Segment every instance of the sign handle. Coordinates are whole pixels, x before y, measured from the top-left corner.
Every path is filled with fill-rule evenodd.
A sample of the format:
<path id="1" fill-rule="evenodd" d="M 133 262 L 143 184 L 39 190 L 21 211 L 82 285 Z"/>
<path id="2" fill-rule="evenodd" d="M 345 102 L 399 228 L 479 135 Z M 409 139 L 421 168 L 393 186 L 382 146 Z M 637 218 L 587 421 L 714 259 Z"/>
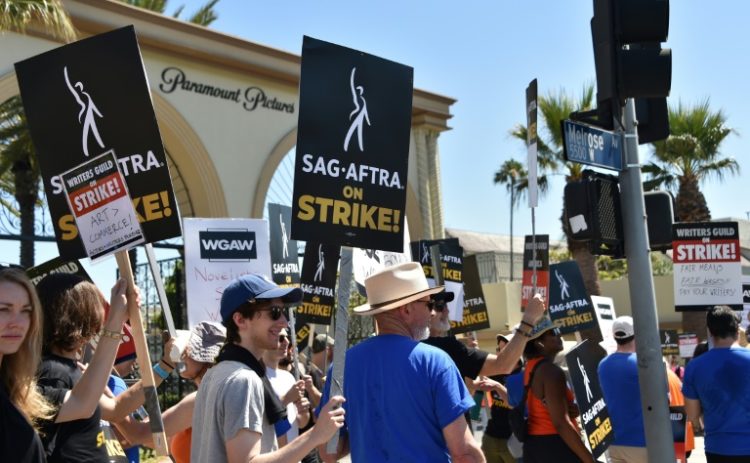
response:
<path id="1" fill-rule="evenodd" d="M 169 451 L 161 415 L 151 362 L 145 336 L 140 309 L 133 298 L 128 298 L 128 306 L 130 323 L 140 370 L 145 398 L 144 406 L 149 415 L 150 427 L 157 455 L 162 456 L 169 456 Z M 117 251 L 115 255 L 120 274 L 126 281 L 129 291 L 134 291 L 135 285 L 129 258 L 126 251 Z"/>
<path id="2" fill-rule="evenodd" d="M 157 292 L 170 336 L 172 338 L 176 337 L 176 331 L 171 311 L 164 287 L 163 281 L 151 242 L 144 245 L 149 266 L 153 277 Z"/>
<path id="3" fill-rule="evenodd" d="M 440 244 L 434 244 L 430 246 L 431 263 L 433 270 L 433 275 L 435 282 L 435 286 L 440 286 L 444 284 L 444 278 L 442 268 L 440 250 Z"/>
<path id="4" fill-rule="evenodd" d="M 291 343 L 292 347 L 292 369 L 295 382 L 299 380 L 300 376 L 296 338 L 296 321 L 295 317 L 294 310 L 289 310 L 289 318 L 288 322 L 289 326 L 288 330 L 289 334 L 288 338 Z"/>
<path id="5" fill-rule="evenodd" d="M 334 337 L 334 356 L 330 391 L 329 398 L 338 395 L 343 395 L 343 383 L 344 377 L 345 355 L 348 344 L 348 332 L 349 316 L 348 309 L 351 287 L 352 275 L 352 264 L 353 248 L 348 246 L 341 248 L 341 260 L 339 281 L 337 297 L 337 308 L 335 320 Z M 326 446 L 326 454 L 336 454 L 337 452 L 339 433 L 335 433 Z"/>

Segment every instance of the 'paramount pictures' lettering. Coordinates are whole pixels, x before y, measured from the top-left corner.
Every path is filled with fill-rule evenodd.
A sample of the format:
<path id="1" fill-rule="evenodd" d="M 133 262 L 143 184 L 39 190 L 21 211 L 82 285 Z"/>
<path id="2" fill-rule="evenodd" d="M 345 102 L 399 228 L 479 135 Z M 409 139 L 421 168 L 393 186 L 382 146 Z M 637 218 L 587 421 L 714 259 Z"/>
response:
<path id="1" fill-rule="evenodd" d="M 255 86 L 246 87 L 244 90 L 240 88 L 230 89 L 199 82 L 188 80 L 184 71 L 176 67 L 167 67 L 162 71 L 161 76 L 162 81 L 159 85 L 160 90 L 166 94 L 172 93 L 177 89 L 221 99 L 240 103 L 246 111 L 251 112 L 258 108 L 273 110 L 288 113 L 294 113 L 294 103 L 282 102 L 276 97 L 269 97 L 262 88 Z"/>
<path id="2" fill-rule="evenodd" d="M 107 151 L 113 152 L 123 175 L 146 241 L 153 242 L 181 235 L 180 221 L 165 154 L 162 144 L 134 28 L 127 27 L 88 38 L 49 51 L 16 64 L 16 72 L 27 119 L 41 171 L 50 213 L 60 255 L 67 258 L 87 257 L 74 218 L 68 207 L 60 174 Z"/>
<path id="3" fill-rule="evenodd" d="M 405 223 L 405 208 L 413 83 L 413 70 L 408 67 L 354 50 L 311 38 L 306 36 L 303 41 L 297 150 L 294 181 L 292 238 L 313 242 L 398 252 L 402 252 Z"/>

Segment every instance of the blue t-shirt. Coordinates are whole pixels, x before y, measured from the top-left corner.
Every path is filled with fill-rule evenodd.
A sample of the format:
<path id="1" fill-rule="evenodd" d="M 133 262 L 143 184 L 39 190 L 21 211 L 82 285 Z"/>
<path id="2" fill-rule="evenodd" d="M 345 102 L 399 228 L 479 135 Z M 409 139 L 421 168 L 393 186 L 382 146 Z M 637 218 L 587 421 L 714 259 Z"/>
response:
<path id="1" fill-rule="evenodd" d="M 637 358 L 635 353 L 622 353 L 616 352 L 602 359 L 599 365 L 598 372 L 601 387 L 611 420 L 614 433 L 613 445 L 640 447 L 646 446 L 641 400 L 638 378 Z"/>
<path id="2" fill-rule="evenodd" d="M 108 386 L 115 396 L 119 395 L 127 390 L 127 386 L 123 379 L 119 377 L 114 375 L 110 375 L 108 382 Z M 139 455 L 140 446 L 134 446 L 123 450 L 126 456 L 130 463 L 139 463 L 140 460 Z"/>
<path id="3" fill-rule="evenodd" d="M 523 398 L 524 385 L 523 384 L 524 371 L 523 368 L 520 372 L 509 375 L 506 379 L 505 385 L 507 390 L 508 398 L 508 403 L 511 407 L 515 407 L 520 404 Z"/>
<path id="4" fill-rule="evenodd" d="M 436 348 L 400 335 L 379 335 L 362 342 L 347 351 L 345 364 L 344 389 L 347 428 L 352 460 L 358 463 L 381 463 L 385 461 L 394 461 L 434 463 L 451 461 L 442 430 L 472 407 L 474 403 L 457 368 L 446 353 Z M 321 404 L 325 404 L 329 398 L 330 381 L 327 380 Z"/>
<path id="5" fill-rule="evenodd" d="M 738 347 L 730 348 L 714 348 L 697 358 L 689 362 L 685 370 L 682 392 L 686 398 L 700 401 L 704 416 L 705 436 L 705 451 L 721 455 L 743 455 L 750 456 L 750 350 Z"/>

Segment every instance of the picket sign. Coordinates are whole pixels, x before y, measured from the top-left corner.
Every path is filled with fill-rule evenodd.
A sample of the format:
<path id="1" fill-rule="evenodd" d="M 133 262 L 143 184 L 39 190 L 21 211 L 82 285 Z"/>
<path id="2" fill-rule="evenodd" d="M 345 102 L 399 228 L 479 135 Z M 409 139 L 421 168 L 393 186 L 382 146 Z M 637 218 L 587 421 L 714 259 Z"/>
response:
<path id="1" fill-rule="evenodd" d="M 162 456 L 169 456 L 169 451 L 156 389 L 148 348 L 146 341 L 140 309 L 134 298 L 128 297 L 128 306 L 129 316 L 138 362 L 141 367 L 140 371 L 145 399 L 144 406 L 149 416 L 150 427 L 157 455 Z M 127 251 L 118 251 L 115 256 L 120 274 L 126 281 L 128 294 L 135 292 L 135 283 Z"/>

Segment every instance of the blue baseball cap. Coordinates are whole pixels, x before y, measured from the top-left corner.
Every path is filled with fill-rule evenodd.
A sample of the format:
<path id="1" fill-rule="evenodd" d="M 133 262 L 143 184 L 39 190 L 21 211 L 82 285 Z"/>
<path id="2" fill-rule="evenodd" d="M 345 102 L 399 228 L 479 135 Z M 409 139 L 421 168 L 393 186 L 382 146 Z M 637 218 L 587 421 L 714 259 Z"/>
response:
<path id="1" fill-rule="evenodd" d="M 261 275 L 255 274 L 248 274 L 234 280 L 225 288 L 221 299 L 220 310 L 222 321 L 227 322 L 240 305 L 251 300 L 258 299 L 268 299 L 281 298 L 285 304 L 290 304 L 299 303 L 302 299 L 303 292 L 298 288 L 283 288 L 278 286 Z"/>

